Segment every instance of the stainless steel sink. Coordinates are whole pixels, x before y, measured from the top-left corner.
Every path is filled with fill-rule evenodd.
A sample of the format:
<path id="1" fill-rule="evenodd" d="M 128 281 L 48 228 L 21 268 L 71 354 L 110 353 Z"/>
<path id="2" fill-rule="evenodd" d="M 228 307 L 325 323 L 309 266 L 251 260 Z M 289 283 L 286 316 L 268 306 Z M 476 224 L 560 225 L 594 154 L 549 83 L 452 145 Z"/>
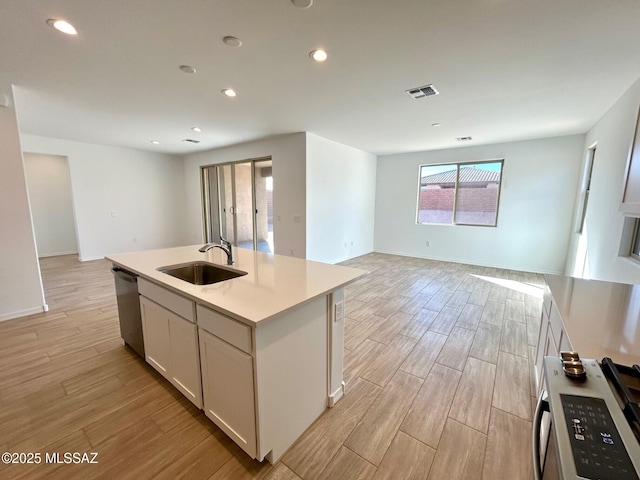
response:
<path id="1" fill-rule="evenodd" d="M 228 268 L 205 262 L 198 261 L 183 264 L 161 267 L 156 270 L 195 285 L 207 285 L 239 277 L 247 274 L 247 272 Z"/>

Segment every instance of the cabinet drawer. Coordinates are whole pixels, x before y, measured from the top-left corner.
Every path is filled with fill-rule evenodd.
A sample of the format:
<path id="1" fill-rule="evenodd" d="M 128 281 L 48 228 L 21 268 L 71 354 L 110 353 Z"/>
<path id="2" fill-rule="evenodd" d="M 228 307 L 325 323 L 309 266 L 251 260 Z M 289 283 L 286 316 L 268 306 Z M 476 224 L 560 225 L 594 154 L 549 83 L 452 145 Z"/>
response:
<path id="1" fill-rule="evenodd" d="M 252 350 L 252 340 L 251 327 L 227 317 L 201 305 L 197 305 L 197 322 L 198 326 L 223 340 L 247 353 L 251 354 Z"/>
<path id="2" fill-rule="evenodd" d="M 190 321 L 195 322 L 194 302 L 167 289 L 157 285 L 143 278 L 139 278 L 138 283 L 139 293 L 144 296 L 163 306 L 169 310 Z"/>

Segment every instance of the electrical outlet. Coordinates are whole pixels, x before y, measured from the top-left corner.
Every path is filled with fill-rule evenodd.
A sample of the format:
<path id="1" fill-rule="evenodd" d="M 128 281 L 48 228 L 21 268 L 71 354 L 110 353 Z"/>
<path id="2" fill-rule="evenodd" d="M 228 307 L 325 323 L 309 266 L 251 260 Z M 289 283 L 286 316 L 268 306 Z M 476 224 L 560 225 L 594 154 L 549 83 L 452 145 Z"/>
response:
<path id="1" fill-rule="evenodd" d="M 344 305 L 343 301 L 341 301 L 334 304 L 334 322 L 338 322 L 342 320 L 344 315 Z"/>

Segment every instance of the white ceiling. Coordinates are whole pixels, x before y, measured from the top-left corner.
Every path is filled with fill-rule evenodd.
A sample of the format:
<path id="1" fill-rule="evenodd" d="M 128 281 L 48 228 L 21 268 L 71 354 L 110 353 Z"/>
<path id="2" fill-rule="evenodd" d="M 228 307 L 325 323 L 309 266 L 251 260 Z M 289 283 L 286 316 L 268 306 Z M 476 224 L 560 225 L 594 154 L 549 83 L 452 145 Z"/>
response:
<path id="1" fill-rule="evenodd" d="M 14 83 L 20 127 L 23 133 L 171 153 L 189 153 L 282 133 L 306 131 L 377 154 L 417 151 L 586 132 L 640 75 L 640 0 L 316 0 L 310 9 L 295 8 L 289 0 L 0 0 L 0 89 Z M 63 18 L 76 25 L 77 37 L 64 36 L 45 24 L 48 18 Z M 441 94 L 414 101 L 404 90 L 432 82 Z M 328 49 L 329 61 L 319 65 L 308 58 L 310 50 L 320 47 Z M 221 40 L 230 34 L 244 41 L 240 48 L 227 47 Z M 240 96 L 231 100 L 219 92 L 228 86 L 236 89 Z M 198 73 L 189 76 L 178 69 L 183 63 L 194 66 Z M 473 142 L 459 143 L 454 138 L 473 135 Z M 182 142 L 186 137 L 201 140 L 199 145 Z M 204 130 L 200 134 L 189 129 L 196 125 Z"/>

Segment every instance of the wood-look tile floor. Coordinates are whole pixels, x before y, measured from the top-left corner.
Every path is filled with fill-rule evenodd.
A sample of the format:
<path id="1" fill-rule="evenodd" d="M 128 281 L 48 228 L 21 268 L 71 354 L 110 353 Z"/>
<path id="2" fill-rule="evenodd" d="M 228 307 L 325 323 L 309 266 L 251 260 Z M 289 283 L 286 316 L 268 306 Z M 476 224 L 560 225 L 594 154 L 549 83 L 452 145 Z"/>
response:
<path id="1" fill-rule="evenodd" d="M 79 263 L 73 255 L 40 260 L 50 312 L 0 323 L 0 452 L 42 453 L 41 464 L 0 465 L 1 479 L 62 478 L 102 479 L 152 478 L 224 479 L 447 479 L 532 479 L 530 436 L 533 398 L 532 357 L 538 334 L 543 278 L 536 274 L 380 254 L 370 254 L 343 263 L 370 271 L 367 276 L 347 288 L 345 331 L 345 368 L 346 394 L 335 408 L 327 410 L 274 466 L 253 461 L 149 366 L 121 343 L 112 275 L 108 261 Z M 97 464 L 45 463 L 45 453 L 97 452 Z"/>

